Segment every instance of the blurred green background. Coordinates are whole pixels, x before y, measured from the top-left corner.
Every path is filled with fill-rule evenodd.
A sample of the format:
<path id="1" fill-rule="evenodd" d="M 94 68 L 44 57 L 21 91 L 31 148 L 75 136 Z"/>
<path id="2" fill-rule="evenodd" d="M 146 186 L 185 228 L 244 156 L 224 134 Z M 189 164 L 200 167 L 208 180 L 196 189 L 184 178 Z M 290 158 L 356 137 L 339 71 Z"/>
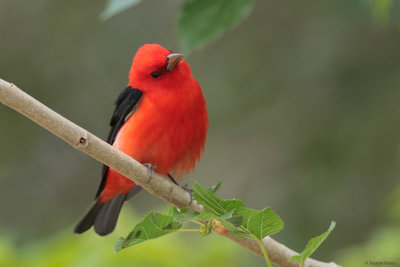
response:
<path id="1" fill-rule="evenodd" d="M 400 267 L 400 110 L 399 106 L 400 92 L 400 2 L 381 0 L 393 3 L 386 14 L 373 7 L 376 1 L 349 0 L 331 1 L 269 1 L 257 0 L 249 18 L 217 40 L 186 57 L 194 75 L 201 85 L 208 104 L 210 127 L 205 153 L 195 172 L 182 182 L 191 184 L 193 178 L 208 186 L 223 180 L 220 195 L 227 198 L 240 198 L 251 208 L 271 207 L 285 220 L 285 229 L 273 238 L 300 252 L 308 240 L 326 230 L 331 220 L 337 221 L 337 227 L 312 258 L 336 262 L 345 266 L 364 266 L 368 260 L 396 261 Z M 144 191 L 126 204 L 114 234 L 103 238 L 95 236 L 92 232 L 77 236 L 72 234 L 73 226 L 92 203 L 100 178 L 100 163 L 76 150 L 14 111 L 0 104 L 0 266 L 133 266 L 264 266 L 265 262 L 226 239 L 217 236 L 203 238 L 194 234 L 178 234 L 152 241 L 113 255 L 113 247 L 118 237 L 126 234 L 144 214 L 152 209 L 165 210 L 165 204 Z M 128 73 L 134 53 L 143 43 L 158 43 L 176 52 L 180 51 L 176 29 L 177 15 L 183 1 L 163 1 L 149 0 L 104 22 L 98 19 L 106 1 L 78 1 L 44 0 L 28 1 L 0 0 L 0 78 L 12 82 L 57 112 L 100 137 L 106 137 L 114 100 L 127 83 Z"/>

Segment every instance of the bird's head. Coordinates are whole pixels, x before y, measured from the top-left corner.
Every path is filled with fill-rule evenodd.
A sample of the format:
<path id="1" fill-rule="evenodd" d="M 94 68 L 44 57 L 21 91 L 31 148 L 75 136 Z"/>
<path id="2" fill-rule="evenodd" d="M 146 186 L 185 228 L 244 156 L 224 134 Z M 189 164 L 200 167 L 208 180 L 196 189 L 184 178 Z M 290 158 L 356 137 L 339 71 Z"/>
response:
<path id="1" fill-rule="evenodd" d="M 173 83 L 182 82 L 187 78 L 191 78 L 191 71 L 189 66 L 183 59 L 183 55 L 181 54 L 174 53 L 157 44 L 145 44 L 138 50 L 133 59 L 132 66 L 129 75 L 129 86 L 140 89 L 145 92 L 159 88 L 161 86 L 167 88 L 176 88 Z"/>

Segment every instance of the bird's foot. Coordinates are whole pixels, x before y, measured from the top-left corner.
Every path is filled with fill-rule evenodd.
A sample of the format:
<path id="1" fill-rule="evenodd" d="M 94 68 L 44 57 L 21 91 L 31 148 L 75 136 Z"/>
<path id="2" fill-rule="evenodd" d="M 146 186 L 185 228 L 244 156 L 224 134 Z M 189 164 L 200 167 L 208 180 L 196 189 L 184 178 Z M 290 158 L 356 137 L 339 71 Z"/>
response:
<path id="1" fill-rule="evenodd" d="M 148 184 L 151 180 L 153 175 L 153 168 L 156 173 L 157 169 L 157 166 L 151 163 L 143 163 L 143 165 L 147 168 L 149 176 Z"/>

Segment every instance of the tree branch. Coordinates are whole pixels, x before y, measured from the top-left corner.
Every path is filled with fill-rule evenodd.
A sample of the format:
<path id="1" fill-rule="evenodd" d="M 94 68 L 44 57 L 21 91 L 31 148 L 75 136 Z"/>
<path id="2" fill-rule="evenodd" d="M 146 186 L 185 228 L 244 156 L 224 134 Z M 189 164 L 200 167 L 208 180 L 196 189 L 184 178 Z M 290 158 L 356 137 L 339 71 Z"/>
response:
<path id="1" fill-rule="evenodd" d="M 5 105 L 17 111 L 48 130 L 75 148 L 87 154 L 133 180 L 136 183 L 141 186 L 155 196 L 180 208 L 186 207 L 190 210 L 203 211 L 203 207 L 191 201 L 190 194 L 186 191 L 173 183 L 166 177 L 155 172 L 149 181 L 148 170 L 143 165 L 77 125 L 68 120 L 25 93 L 13 84 L 0 79 L 0 101 Z M 274 263 L 280 266 L 289 267 L 299 266 L 299 263 L 289 263 L 287 260 L 297 253 L 269 237 L 263 239 L 263 243 L 270 258 Z M 256 240 L 236 237 L 228 234 L 226 237 L 251 251 L 262 258 L 263 254 Z M 334 263 L 328 263 L 320 262 L 312 259 L 308 259 L 303 266 L 312 267 L 332 267 L 339 266 Z"/>

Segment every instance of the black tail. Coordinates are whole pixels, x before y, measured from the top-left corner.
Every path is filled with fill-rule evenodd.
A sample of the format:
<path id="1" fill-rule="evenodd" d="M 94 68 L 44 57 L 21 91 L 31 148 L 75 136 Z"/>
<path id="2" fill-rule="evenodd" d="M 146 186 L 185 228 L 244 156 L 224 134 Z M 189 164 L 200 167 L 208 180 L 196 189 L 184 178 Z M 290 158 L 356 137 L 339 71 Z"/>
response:
<path id="1" fill-rule="evenodd" d="M 101 203 L 97 200 L 91 208 L 78 224 L 74 227 L 74 233 L 80 234 L 88 230 L 94 225 L 94 229 L 96 233 L 102 236 L 106 235 L 110 233 L 114 230 L 120 211 L 124 202 L 140 191 L 142 189 L 140 186 L 136 186 L 127 194 L 122 194 L 109 201 Z"/>

